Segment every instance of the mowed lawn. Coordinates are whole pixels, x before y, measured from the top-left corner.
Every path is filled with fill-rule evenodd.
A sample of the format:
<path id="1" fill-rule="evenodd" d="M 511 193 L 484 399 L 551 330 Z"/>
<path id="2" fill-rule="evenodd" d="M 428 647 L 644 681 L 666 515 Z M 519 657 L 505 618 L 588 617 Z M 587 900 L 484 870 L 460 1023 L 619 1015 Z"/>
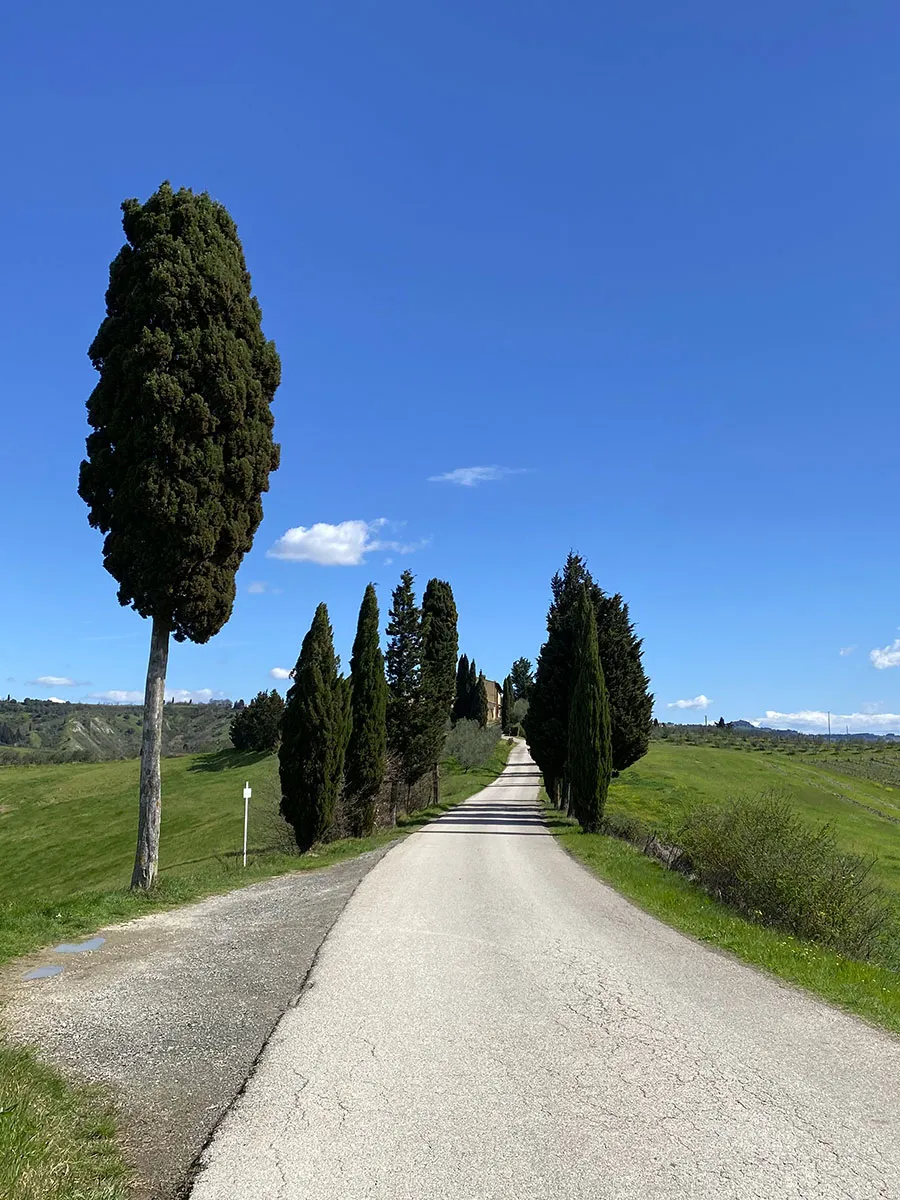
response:
<path id="1" fill-rule="evenodd" d="M 842 848 L 879 857 L 875 872 L 883 884 L 900 892 L 900 825 L 889 819 L 892 815 L 900 819 L 900 789 L 829 770 L 819 755 L 810 763 L 804 755 L 791 756 L 778 751 L 754 751 L 653 741 L 646 756 L 611 783 L 607 812 L 629 814 L 664 832 L 676 832 L 685 813 L 698 802 L 720 802 L 731 797 L 777 790 L 789 800 L 800 816 L 816 827 L 827 821 L 833 824 Z"/>

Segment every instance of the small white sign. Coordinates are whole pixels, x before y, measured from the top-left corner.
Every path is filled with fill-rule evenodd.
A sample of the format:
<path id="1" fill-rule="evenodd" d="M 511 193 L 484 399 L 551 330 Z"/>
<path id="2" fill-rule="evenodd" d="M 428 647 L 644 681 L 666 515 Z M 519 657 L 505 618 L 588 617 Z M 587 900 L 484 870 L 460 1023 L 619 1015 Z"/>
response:
<path id="1" fill-rule="evenodd" d="M 250 800 L 252 795 L 252 790 L 249 784 L 250 783 L 246 783 L 243 792 L 243 798 L 246 800 Z"/>

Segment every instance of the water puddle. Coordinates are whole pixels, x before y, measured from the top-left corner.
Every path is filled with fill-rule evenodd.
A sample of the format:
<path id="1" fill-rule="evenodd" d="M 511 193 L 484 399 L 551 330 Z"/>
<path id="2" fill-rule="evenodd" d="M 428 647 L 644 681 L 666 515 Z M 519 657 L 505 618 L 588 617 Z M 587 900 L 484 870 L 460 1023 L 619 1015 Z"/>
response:
<path id="1" fill-rule="evenodd" d="M 53 948 L 53 953 L 73 954 L 92 951 L 98 949 L 104 944 L 106 939 L 102 937 L 96 937 L 77 944 L 63 943 Z"/>
<path id="2" fill-rule="evenodd" d="M 62 973 L 64 967 L 57 965 L 41 966 L 23 976 L 26 981 L 43 979 L 53 977 Z"/>

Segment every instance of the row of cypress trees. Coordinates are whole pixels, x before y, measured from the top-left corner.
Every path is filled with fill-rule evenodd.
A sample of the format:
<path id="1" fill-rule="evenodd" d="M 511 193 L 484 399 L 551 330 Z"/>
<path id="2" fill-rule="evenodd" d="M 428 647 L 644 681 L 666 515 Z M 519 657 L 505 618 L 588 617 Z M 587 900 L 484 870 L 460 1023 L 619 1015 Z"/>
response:
<path id="1" fill-rule="evenodd" d="M 485 675 L 478 671 L 475 660 L 469 660 L 467 655 L 463 654 L 459 659 L 456 671 L 455 694 L 452 710 L 451 718 L 454 725 L 461 720 L 477 721 L 482 728 L 486 727 L 488 718 L 488 702 Z"/>
<path id="2" fill-rule="evenodd" d="M 563 569 L 551 581 L 552 599 L 547 618 L 548 635 L 539 656 L 524 724 L 530 750 L 542 773 L 549 796 L 558 807 L 568 806 L 584 828 L 594 830 L 600 823 L 610 776 L 624 770 L 646 753 L 649 741 L 653 700 L 642 662 L 642 643 L 635 633 L 626 604 L 620 594 L 607 595 L 595 582 L 581 556 L 570 551 Z"/>
<path id="3" fill-rule="evenodd" d="M 304 639 L 286 699 L 279 752 L 282 815 L 292 825 L 301 851 L 325 837 L 332 827 L 341 795 L 349 831 L 355 836 L 369 835 L 374 828 L 379 793 L 389 773 L 392 781 L 392 807 L 395 817 L 401 790 L 405 784 L 408 799 L 411 788 L 430 772 L 434 799 L 439 799 L 439 763 L 454 697 L 457 648 L 457 612 L 451 587 L 445 580 L 429 580 L 420 609 L 416 602 L 411 571 L 405 571 L 393 593 L 387 628 L 388 646 L 386 657 L 381 652 L 379 609 L 374 585 L 367 586 L 360 609 L 348 678 L 342 677 L 326 605 L 320 604 Z"/>

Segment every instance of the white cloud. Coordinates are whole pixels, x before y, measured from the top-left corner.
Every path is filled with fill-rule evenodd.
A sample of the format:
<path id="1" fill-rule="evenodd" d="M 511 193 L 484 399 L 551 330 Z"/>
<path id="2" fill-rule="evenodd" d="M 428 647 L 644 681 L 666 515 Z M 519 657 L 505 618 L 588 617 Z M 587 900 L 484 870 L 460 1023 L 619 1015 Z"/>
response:
<path id="1" fill-rule="evenodd" d="M 386 527 L 398 527 L 384 518 L 380 518 L 374 521 L 350 520 L 335 524 L 317 523 L 310 527 L 299 526 L 289 529 L 268 552 L 268 556 L 297 562 L 311 562 L 328 566 L 355 566 L 363 562 L 367 554 L 377 551 L 391 551 L 401 554 L 407 554 L 423 547 L 426 542 L 402 543 L 382 538 L 378 533 Z"/>
<path id="2" fill-rule="evenodd" d="M 55 696 L 51 696 L 47 698 L 49 702 L 57 704 L 63 704 L 68 702 Z"/>
<path id="3" fill-rule="evenodd" d="M 669 709 L 689 710 L 703 710 L 708 708 L 711 703 L 710 699 L 704 695 L 700 694 L 692 699 L 682 699 L 666 704 Z"/>
<path id="4" fill-rule="evenodd" d="M 840 648 L 839 652 L 840 656 L 848 656 L 854 653 L 858 647 L 856 644 Z"/>
<path id="5" fill-rule="evenodd" d="M 848 725 L 851 733 L 876 732 L 900 732 L 900 714 L 865 712 L 845 714 L 831 712 L 831 729 L 833 734 L 844 733 Z M 751 723 L 764 727 L 790 728 L 803 732 L 828 732 L 828 715 L 826 711 L 807 710 L 791 713 L 784 713 L 768 709 L 764 717 L 757 718 Z"/>
<path id="6" fill-rule="evenodd" d="M 277 680 L 286 680 L 291 678 L 291 671 L 282 667 L 273 667 L 269 672 L 270 678 Z"/>
<path id="7" fill-rule="evenodd" d="M 493 465 L 458 468 L 442 474 L 429 477 L 428 482 L 447 482 L 466 487 L 474 487 L 483 482 L 497 481 L 514 474 L 526 473 L 528 468 L 515 468 Z"/>
<path id="8" fill-rule="evenodd" d="M 225 699 L 224 694 L 208 688 L 194 690 L 184 689 L 167 689 L 165 693 L 165 701 L 174 701 L 178 703 L 184 703 L 191 701 L 196 704 L 206 703 L 212 699 Z M 90 699 L 102 702 L 117 704 L 142 704 L 144 700 L 144 693 L 137 690 L 111 689 L 103 692 L 91 694 Z"/>
<path id="9" fill-rule="evenodd" d="M 142 692 L 134 690 L 122 690 L 112 689 L 103 692 L 91 694 L 89 698 L 96 701 L 117 704 L 136 704 L 143 703 L 144 696 Z"/>
<path id="10" fill-rule="evenodd" d="M 247 592 L 250 594 L 261 594 L 266 592 L 267 588 L 267 583 L 260 581 L 254 581 L 256 582 L 251 582 L 247 588 Z"/>
<path id="11" fill-rule="evenodd" d="M 900 667 L 900 638 L 896 638 L 891 645 L 885 647 L 873 649 L 870 653 L 870 659 L 876 669 L 885 669 L 893 667 Z"/>
<path id="12" fill-rule="evenodd" d="M 76 681 L 67 677 L 61 677 L 48 675 L 38 677 L 34 682 L 48 688 L 71 687 L 76 686 Z"/>

